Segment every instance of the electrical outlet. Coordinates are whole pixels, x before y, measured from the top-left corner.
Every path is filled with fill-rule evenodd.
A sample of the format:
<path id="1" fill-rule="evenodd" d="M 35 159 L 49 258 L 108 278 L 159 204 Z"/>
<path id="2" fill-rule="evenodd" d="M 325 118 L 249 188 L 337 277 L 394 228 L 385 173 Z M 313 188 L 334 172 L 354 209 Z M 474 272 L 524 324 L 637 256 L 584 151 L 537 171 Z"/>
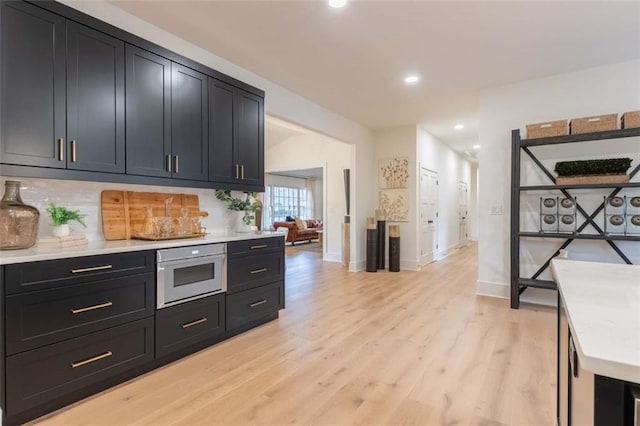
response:
<path id="1" fill-rule="evenodd" d="M 502 205 L 492 205 L 490 209 L 490 215 L 502 215 Z"/>

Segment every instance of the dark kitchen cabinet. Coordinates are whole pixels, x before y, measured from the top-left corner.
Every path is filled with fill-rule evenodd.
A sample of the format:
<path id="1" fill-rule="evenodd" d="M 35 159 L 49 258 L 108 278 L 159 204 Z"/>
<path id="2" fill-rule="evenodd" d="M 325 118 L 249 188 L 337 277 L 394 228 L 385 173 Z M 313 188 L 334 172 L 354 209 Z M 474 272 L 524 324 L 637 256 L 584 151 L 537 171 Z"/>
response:
<path id="1" fill-rule="evenodd" d="M 171 124 L 172 130 L 172 149 L 173 157 L 170 165 L 173 178 L 208 181 L 208 151 L 207 76 L 191 69 L 172 62 Z"/>
<path id="2" fill-rule="evenodd" d="M 87 27 L 67 20 L 67 139 L 68 152 L 67 169 L 117 173 L 125 173 L 125 62 L 124 42 Z"/>
<path id="3" fill-rule="evenodd" d="M 226 183 L 232 183 L 236 182 L 237 176 L 237 164 L 234 158 L 234 94 L 236 89 L 232 86 L 212 78 L 208 79 L 209 94 L 209 180 L 213 182 Z"/>
<path id="4" fill-rule="evenodd" d="M 238 88 L 209 77 L 209 180 L 215 183 L 236 184 L 230 189 L 260 190 L 264 185 L 264 99 Z"/>
<path id="5" fill-rule="evenodd" d="M 264 186 L 264 99 L 239 89 L 236 93 L 237 134 L 236 141 L 236 156 L 240 169 L 240 178 L 243 184 Z"/>
<path id="6" fill-rule="evenodd" d="M 1 47 L 0 132 L 0 159 L 1 163 L 56 168 L 66 168 L 64 145 L 66 139 L 65 66 L 65 19 L 59 16 L 29 4 L 21 2 L 0 2 L 1 20 L 0 30 L 2 43 Z"/>
<path id="7" fill-rule="evenodd" d="M 169 354 L 188 348 L 193 345 L 221 334 L 225 332 L 225 294 L 219 294 L 191 301 L 158 310 L 156 314 L 156 357 L 161 358 Z"/>
<path id="8" fill-rule="evenodd" d="M 171 63 L 168 59 L 127 44 L 126 49 L 126 156 L 127 160 L 126 173 L 145 176 L 171 177 L 170 161 L 171 159 Z"/>

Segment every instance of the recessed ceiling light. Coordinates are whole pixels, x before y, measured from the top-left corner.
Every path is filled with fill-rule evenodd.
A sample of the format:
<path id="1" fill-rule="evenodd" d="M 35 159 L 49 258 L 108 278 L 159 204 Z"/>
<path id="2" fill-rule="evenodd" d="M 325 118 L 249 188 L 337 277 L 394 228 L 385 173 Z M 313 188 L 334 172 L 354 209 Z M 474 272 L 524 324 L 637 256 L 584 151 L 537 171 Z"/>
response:
<path id="1" fill-rule="evenodd" d="M 480 148 L 480 145 L 473 145 L 473 148 L 477 150 Z"/>
<path id="2" fill-rule="evenodd" d="M 328 2 L 330 7 L 335 8 L 341 8 L 345 6 L 346 4 L 346 0 L 329 0 Z"/>
<path id="3" fill-rule="evenodd" d="M 406 84 L 414 84 L 418 82 L 419 81 L 419 77 L 416 75 L 410 75 L 406 77 L 405 78 L 404 80 Z"/>
<path id="4" fill-rule="evenodd" d="M 459 130 L 464 129 L 464 125 L 460 124 L 458 124 L 454 126 L 455 131 L 456 130 Z"/>

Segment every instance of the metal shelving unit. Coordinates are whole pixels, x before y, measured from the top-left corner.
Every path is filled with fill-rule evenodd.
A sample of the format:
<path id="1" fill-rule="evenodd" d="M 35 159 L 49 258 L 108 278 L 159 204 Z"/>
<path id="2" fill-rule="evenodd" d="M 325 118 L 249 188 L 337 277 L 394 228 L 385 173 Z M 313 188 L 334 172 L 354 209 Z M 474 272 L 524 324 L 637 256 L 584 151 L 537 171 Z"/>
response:
<path id="1" fill-rule="evenodd" d="M 640 242 L 640 236 L 620 235 L 609 235 L 595 222 L 595 218 L 604 208 L 604 201 L 593 212 L 587 212 L 578 202 L 575 207 L 584 220 L 573 234 L 557 233 L 521 232 L 520 227 L 520 197 L 522 191 L 560 191 L 565 197 L 573 197 L 568 190 L 585 189 L 612 189 L 608 196 L 614 196 L 626 188 L 640 188 L 640 182 L 635 182 L 612 184 L 585 184 L 555 185 L 556 178 L 533 153 L 528 147 L 635 137 L 640 136 L 640 128 L 635 128 L 583 134 L 531 139 L 520 139 L 520 129 L 512 130 L 511 199 L 511 238 L 510 242 L 511 276 L 511 308 L 518 309 L 520 302 L 520 296 L 528 287 L 556 290 L 557 286 L 555 282 L 538 278 L 549 266 L 552 259 L 575 240 L 596 240 L 605 241 L 621 258 L 626 264 L 632 264 L 625 254 L 617 245 L 616 241 L 629 241 Z M 552 238 L 565 240 L 552 256 L 547 259 L 530 278 L 520 276 L 520 238 Z M 522 151 L 526 154 L 549 179 L 552 184 L 544 185 L 537 185 L 521 186 L 520 166 Z M 632 179 L 640 172 L 640 165 L 637 165 L 629 174 Z M 595 229 L 598 234 L 581 232 L 590 225 Z"/>

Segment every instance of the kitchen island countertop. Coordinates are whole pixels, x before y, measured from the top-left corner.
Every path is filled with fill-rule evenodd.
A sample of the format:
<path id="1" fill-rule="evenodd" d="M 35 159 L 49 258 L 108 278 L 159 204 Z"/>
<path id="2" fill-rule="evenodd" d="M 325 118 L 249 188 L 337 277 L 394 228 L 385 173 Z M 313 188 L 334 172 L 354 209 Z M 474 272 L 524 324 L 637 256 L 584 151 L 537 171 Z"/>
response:
<path id="1" fill-rule="evenodd" d="M 640 266 L 578 261 L 555 258 L 552 262 L 552 271 L 564 303 L 579 359 L 583 368 L 595 374 L 636 383 L 640 383 Z"/>

